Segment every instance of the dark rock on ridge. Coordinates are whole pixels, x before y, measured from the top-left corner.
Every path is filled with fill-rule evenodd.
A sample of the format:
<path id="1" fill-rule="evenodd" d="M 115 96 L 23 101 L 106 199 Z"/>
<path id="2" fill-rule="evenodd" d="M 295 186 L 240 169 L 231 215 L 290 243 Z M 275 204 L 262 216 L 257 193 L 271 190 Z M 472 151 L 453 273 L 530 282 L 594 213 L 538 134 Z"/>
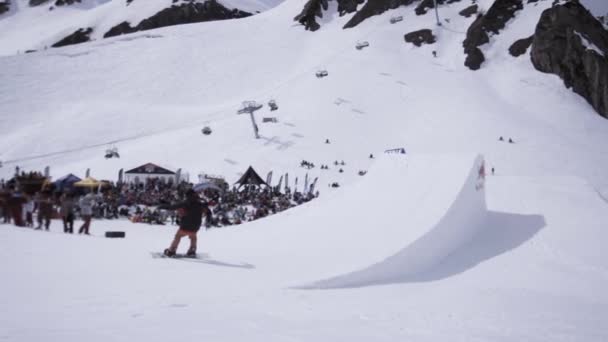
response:
<path id="1" fill-rule="evenodd" d="M 0 1 L 0 15 L 2 15 L 4 13 L 9 11 L 10 7 L 10 0 Z"/>
<path id="2" fill-rule="evenodd" d="M 523 8 L 522 0 L 496 0 L 485 15 L 479 15 L 477 19 L 473 22 L 467 31 L 467 36 L 463 43 L 464 50 L 467 57 L 464 64 L 472 70 L 478 70 L 485 59 L 485 57 L 478 47 L 489 42 L 489 37 L 488 33 L 497 34 L 504 28 L 507 22 L 515 16 L 515 12 Z"/>
<path id="3" fill-rule="evenodd" d="M 570 0 L 569 2 L 557 4 L 543 12 L 536 28 L 532 44 L 531 59 L 534 66 L 539 71 L 558 75 L 563 80 L 565 85 L 586 99 L 601 116 L 608 118 L 608 32 L 596 18 L 576 0 Z"/>
<path id="4" fill-rule="evenodd" d="M 241 18 L 251 16 L 251 14 L 237 9 L 231 10 L 223 6 L 215 0 L 211 0 L 203 3 L 194 2 L 178 5 L 174 5 L 161 11 L 139 23 L 137 26 L 133 27 L 127 22 L 123 22 L 113 27 L 104 34 L 104 38 L 162 27 L 184 24 L 227 19 Z"/>
<path id="5" fill-rule="evenodd" d="M 416 46 L 419 47 L 424 43 L 428 44 L 432 44 L 436 42 L 436 38 L 430 29 L 423 29 L 411 32 L 405 35 L 404 38 L 406 42 L 412 43 Z"/>
<path id="6" fill-rule="evenodd" d="M 362 8 L 345 24 L 344 28 L 351 28 L 356 26 L 368 18 L 375 15 L 379 15 L 391 9 L 394 9 L 401 6 L 405 6 L 410 5 L 419 0 L 368 0 Z"/>
<path id="7" fill-rule="evenodd" d="M 304 26 L 306 30 L 315 31 L 319 29 L 320 25 L 316 22 L 316 18 L 323 18 L 323 11 L 326 11 L 328 8 L 328 0 L 309 0 L 304 6 L 302 12 L 295 17 L 294 20 L 297 21 Z"/>
<path id="8" fill-rule="evenodd" d="M 469 18 L 471 16 L 477 13 L 478 11 L 478 5 L 475 4 L 467 7 L 461 11 L 460 10 L 459 15 Z"/>
<path id="9" fill-rule="evenodd" d="M 534 36 L 530 36 L 530 37 L 518 40 L 511 45 L 509 49 L 509 52 L 512 56 L 517 57 L 526 53 L 527 49 L 531 46 Z"/>
<path id="10" fill-rule="evenodd" d="M 416 7 L 415 12 L 417 15 L 421 15 L 426 14 L 428 10 L 433 9 L 434 9 L 434 4 L 435 0 L 422 0 L 420 4 Z M 437 0 L 437 4 L 440 5 L 446 4 L 450 4 L 461 1 L 462 0 Z"/>
<path id="11" fill-rule="evenodd" d="M 52 45 L 52 47 L 59 47 L 69 45 L 77 44 L 89 41 L 90 39 L 89 35 L 93 32 L 92 28 L 81 28 L 76 31 L 63 39 Z"/>

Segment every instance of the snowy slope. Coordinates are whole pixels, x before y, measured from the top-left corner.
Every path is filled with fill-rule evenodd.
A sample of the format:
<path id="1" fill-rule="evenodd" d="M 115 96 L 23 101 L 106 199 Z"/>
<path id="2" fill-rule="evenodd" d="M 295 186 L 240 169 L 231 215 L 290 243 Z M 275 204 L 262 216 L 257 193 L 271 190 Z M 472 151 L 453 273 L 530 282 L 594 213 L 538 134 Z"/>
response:
<path id="1" fill-rule="evenodd" d="M 341 30 L 349 16 L 328 15 L 319 32 L 306 32 L 291 20 L 301 9 L 301 1 L 287 1 L 261 14 L 240 20 L 171 27 L 32 54 L 0 57 L 0 177 L 9 177 L 16 165 L 29 170 L 50 166 L 54 178 L 71 171 L 81 176 L 88 167 L 96 178 L 116 179 L 117 171 L 151 161 L 196 174 L 200 171 L 223 174 L 232 182 L 251 164 L 262 174 L 272 170 L 295 177 L 319 176 L 320 198 L 303 206 L 243 226 L 201 232 L 200 249 L 209 255 L 203 264 L 149 258 L 148 252 L 164 249 L 174 230 L 119 222 L 94 222 L 92 239 L 0 226 L 0 266 L 9 276 L 0 286 L 0 300 L 6 309 L 0 313 L 0 336 L 13 342 L 46 339 L 106 341 L 186 339 L 300 341 L 448 341 L 606 341 L 605 318 L 608 313 L 608 259 L 606 255 L 608 204 L 600 195 L 608 193 L 607 123 L 580 97 L 565 88 L 557 77 L 536 72 L 527 56 L 514 59 L 505 52 L 513 41 L 531 35 L 541 13 L 552 1 L 529 4 L 483 50 L 488 60 L 478 73 L 463 67 L 462 39 L 471 21 L 456 14 L 469 3 L 456 3 L 442 8 L 442 16 L 451 20 L 439 30 L 433 25 L 434 15 L 416 16 L 412 7 L 403 7 L 369 19 L 354 29 Z M 373 270 L 375 264 L 381 267 L 402 252 L 413 262 L 428 255 L 409 252 L 407 247 L 430 231 L 432 247 L 446 240 L 451 248 L 430 256 L 431 262 L 407 277 L 383 279 L 387 273 Z M 487 208 L 481 225 L 462 226 L 455 223 L 476 221 L 483 197 L 458 196 L 477 166 L 474 155 L 483 154 L 488 178 L 485 189 Z M 276 98 L 279 111 L 259 110 L 258 117 L 277 116 L 279 123 L 259 123 L 262 139 L 254 141 L 248 117 L 235 114 L 242 100 L 268 101 Z M 439 42 L 418 49 L 403 42 L 404 33 L 423 28 L 434 28 Z M 469 231 L 469 238 L 458 241 L 433 237 L 433 229 L 449 212 L 472 212 L 446 221 L 443 229 Z M 291 288 L 333 278 L 342 289 L 313 291 Z M 380 158 L 385 148 L 406 147 L 406 159 Z M 98 238 L 107 230 L 126 230 L 128 238 L 120 242 Z M 112 142 L 120 149 L 121 159 L 104 160 L 103 151 Z M 372 267 L 363 283 L 355 283 L 349 274 Z M 302 158 L 317 164 L 312 171 L 298 168 Z M 371 46 L 358 52 L 354 47 L 357 41 L 368 40 Z M 318 80 L 313 73 L 324 67 L 330 76 Z M 392 15 L 404 15 L 403 23 L 388 24 Z M 339 173 L 334 160 L 345 160 L 344 173 Z M 207 124 L 214 133 L 204 137 L 199 131 Z M 515 145 L 497 141 L 499 136 L 515 139 Z M 337 190 L 326 187 L 332 181 L 343 185 Z M 320 164 L 330 164 L 330 171 L 320 171 Z M 459 158 L 437 157 L 455 152 Z M 364 178 L 357 175 L 358 170 L 369 170 Z M 482 0 L 480 6 L 487 9 L 491 1 Z"/>
<path id="2" fill-rule="evenodd" d="M 12 0 L 10 12 L 0 15 L 0 55 L 9 55 L 19 53 L 23 53 L 28 50 L 38 50 L 47 48 L 80 28 L 94 28 L 90 40 L 98 40 L 113 27 L 123 22 L 127 22 L 136 27 L 142 20 L 150 17 L 164 9 L 182 3 L 171 0 L 133 1 L 127 4 L 125 0 L 87 0 L 68 6 L 54 6 L 52 2 L 34 7 L 28 6 L 29 0 Z M 229 9 L 237 9 L 251 13 L 255 13 L 265 11 L 279 4 L 283 0 L 258 0 L 254 1 L 236 0 L 227 0 L 218 2 Z"/>

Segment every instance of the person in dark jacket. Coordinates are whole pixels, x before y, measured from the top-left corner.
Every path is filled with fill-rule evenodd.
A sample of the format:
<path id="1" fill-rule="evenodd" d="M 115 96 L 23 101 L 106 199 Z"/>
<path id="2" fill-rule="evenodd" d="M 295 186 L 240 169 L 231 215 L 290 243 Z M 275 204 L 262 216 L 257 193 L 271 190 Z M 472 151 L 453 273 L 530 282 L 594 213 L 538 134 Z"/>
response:
<path id="1" fill-rule="evenodd" d="M 36 229 L 38 230 L 42 229 L 43 221 L 44 223 L 45 230 L 49 231 L 50 224 L 52 217 L 54 208 L 53 207 L 53 203 L 50 192 L 45 192 L 39 195 L 37 200 L 38 208 L 38 225 Z"/>
<path id="2" fill-rule="evenodd" d="M 60 200 L 60 212 L 63 222 L 64 229 L 64 233 L 73 233 L 74 219 L 74 207 L 75 203 L 71 194 L 63 194 Z"/>
<path id="3" fill-rule="evenodd" d="M 18 191 L 13 191 L 8 199 L 8 207 L 13 219 L 14 225 L 20 227 L 24 227 L 25 223 L 23 219 L 23 205 L 25 204 L 26 200 L 23 194 Z"/>
<path id="4" fill-rule="evenodd" d="M 179 228 L 175 235 L 174 239 L 169 248 L 165 249 L 164 254 L 168 256 L 174 256 L 177 250 L 179 244 L 182 237 L 187 236 L 190 240 L 190 246 L 186 255 L 192 257 L 196 256 L 197 240 L 197 234 L 202 224 L 202 218 L 203 214 L 206 215 L 206 219 L 209 223 L 211 220 L 211 212 L 206 204 L 201 203 L 197 193 L 191 189 L 186 192 L 186 201 L 172 205 L 162 205 L 158 207 L 160 209 L 177 210 L 182 212 Z"/>

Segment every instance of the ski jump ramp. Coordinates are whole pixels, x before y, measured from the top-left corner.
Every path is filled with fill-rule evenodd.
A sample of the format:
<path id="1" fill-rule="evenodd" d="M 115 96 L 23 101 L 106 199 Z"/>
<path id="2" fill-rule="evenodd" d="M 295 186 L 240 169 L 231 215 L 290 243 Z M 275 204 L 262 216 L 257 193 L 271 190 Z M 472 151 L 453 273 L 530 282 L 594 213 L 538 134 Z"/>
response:
<path id="1" fill-rule="evenodd" d="M 484 225 L 487 212 L 485 200 L 485 168 L 483 158 L 477 155 L 387 155 L 377 162 L 363 181 L 353 186 L 352 193 L 343 193 L 345 197 L 339 200 L 340 207 L 333 211 L 334 217 L 341 217 L 341 224 L 332 226 L 346 228 L 341 244 L 334 253 L 344 253 L 344 258 L 351 254 L 366 254 L 366 248 L 371 250 L 369 257 L 378 259 L 367 259 L 367 265 L 354 268 L 348 272 L 316 281 L 298 288 L 333 288 L 358 287 L 404 281 L 411 277 L 431 271 L 452 253 L 472 239 Z M 384 257 L 380 257 L 379 251 L 385 251 Z"/>
<path id="2" fill-rule="evenodd" d="M 380 234 L 389 234 L 391 240 L 400 242 L 404 247 L 387 257 L 361 269 L 317 281 L 303 288 L 332 288 L 355 287 L 400 282 L 417 275 L 428 272 L 473 238 L 484 225 L 487 212 L 485 201 L 485 166 L 482 156 L 456 156 L 407 156 L 403 157 L 395 156 L 381 162 L 371 173 L 372 178 L 366 186 L 377 187 L 377 195 L 385 197 L 381 200 L 385 215 L 392 218 L 391 222 L 385 222 L 371 226 Z"/>

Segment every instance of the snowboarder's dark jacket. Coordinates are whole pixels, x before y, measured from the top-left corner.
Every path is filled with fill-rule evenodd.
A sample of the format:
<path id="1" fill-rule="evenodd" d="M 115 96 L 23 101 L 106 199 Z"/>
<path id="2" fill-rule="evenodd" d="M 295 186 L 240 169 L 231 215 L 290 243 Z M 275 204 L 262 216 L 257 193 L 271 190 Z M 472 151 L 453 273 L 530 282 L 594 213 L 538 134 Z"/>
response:
<path id="1" fill-rule="evenodd" d="M 206 214 L 209 220 L 211 213 L 207 206 L 202 203 L 195 197 L 187 197 L 187 199 L 183 202 L 172 205 L 165 205 L 159 206 L 159 209 L 166 209 L 170 210 L 181 209 L 185 211 L 180 221 L 180 229 L 193 232 L 197 232 L 200 228 L 202 223 L 202 215 Z"/>

